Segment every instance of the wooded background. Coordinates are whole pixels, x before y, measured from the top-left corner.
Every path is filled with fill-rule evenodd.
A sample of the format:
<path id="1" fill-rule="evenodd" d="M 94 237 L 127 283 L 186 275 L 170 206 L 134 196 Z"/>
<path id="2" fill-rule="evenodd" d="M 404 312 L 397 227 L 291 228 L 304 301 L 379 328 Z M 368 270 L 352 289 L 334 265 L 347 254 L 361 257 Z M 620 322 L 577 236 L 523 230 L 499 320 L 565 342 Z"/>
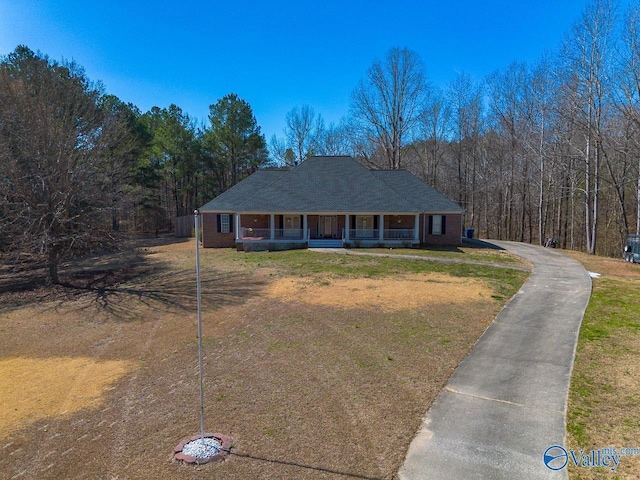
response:
<path id="1" fill-rule="evenodd" d="M 116 245 L 125 232 L 156 233 L 174 231 L 176 217 L 187 215 L 263 166 L 293 166 L 312 155 L 352 155 L 370 168 L 406 168 L 466 208 L 465 228 L 473 228 L 480 237 L 543 243 L 552 236 L 561 247 L 619 257 L 627 233 L 640 233 L 640 0 L 623 11 L 611 0 L 592 0 L 559 47 L 533 65 L 515 61 L 481 80 L 461 72 L 445 86 L 433 86 L 421 58 L 408 48 L 393 48 L 372 64 L 352 93 L 350 108 L 340 123 L 327 125 L 311 105 L 299 105 L 288 112 L 282 136 L 274 136 L 267 143 L 249 104 L 233 92 L 211 104 L 209 119 L 198 124 L 176 105 L 144 112 L 106 92 L 100 84 L 87 78 L 81 66 L 71 62 L 59 62 L 21 45 L 0 60 L 0 252 L 24 259 L 25 254 L 46 258 L 51 265 L 74 254 Z"/>

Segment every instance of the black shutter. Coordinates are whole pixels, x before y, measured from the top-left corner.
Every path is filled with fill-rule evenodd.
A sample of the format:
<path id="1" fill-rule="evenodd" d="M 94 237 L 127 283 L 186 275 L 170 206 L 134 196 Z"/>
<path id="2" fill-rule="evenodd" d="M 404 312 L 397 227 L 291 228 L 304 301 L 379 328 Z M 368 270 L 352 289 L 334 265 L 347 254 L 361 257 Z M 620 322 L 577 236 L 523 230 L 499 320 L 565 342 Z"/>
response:
<path id="1" fill-rule="evenodd" d="M 217 214 L 217 232 L 220 233 L 221 231 L 221 215 L 219 214 Z"/>
<path id="2" fill-rule="evenodd" d="M 234 225 L 234 216 L 233 214 L 229 214 L 229 229 L 230 233 L 233 233 Z"/>
<path id="3" fill-rule="evenodd" d="M 356 228 L 356 217 L 357 216 L 353 215 L 350 217 L 350 221 L 351 225 L 350 228 L 353 230 L 357 229 Z"/>
<path id="4" fill-rule="evenodd" d="M 373 227 L 374 229 L 378 229 L 379 228 L 378 223 L 379 223 L 379 219 L 378 215 L 374 215 L 373 218 Z"/>
<path id="5" fill-rule="evenodd" d="M 433 215 L 429 215 L 428 233 L 430 235 L 432 235 L 433 225 Z"/>
<path id="6" fill-rule="evenodd" d="M 442 215 L 441 227 L 441 231 L 442 235 L 445 235 L 446 231 L 446 215 Z"/>

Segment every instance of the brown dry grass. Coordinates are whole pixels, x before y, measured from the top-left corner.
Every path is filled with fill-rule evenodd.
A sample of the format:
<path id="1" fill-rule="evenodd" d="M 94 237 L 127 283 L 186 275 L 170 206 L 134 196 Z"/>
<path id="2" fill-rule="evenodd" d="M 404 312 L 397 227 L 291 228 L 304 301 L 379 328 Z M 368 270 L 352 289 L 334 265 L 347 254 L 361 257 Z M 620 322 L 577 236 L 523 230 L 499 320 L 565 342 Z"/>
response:
<path id="1" fill-rule="evenodd" d="M 206 428 L 233 436 L 233 453 L 226 462 L 194 467 L 172 460 L 172 448 L 182 439 L 199 431 L 194 263 L 191 242 L 152 246 L 133 258 L 98 257 L 67 267 L 65 288 L 5 293 L 0 315 L 0 478 L 126 479 L 215 478 L 242 479 L 393 478 L 428 407 L 463 356 L 501 308 L 487 283 L 441 274 L 408 274 L 397 279 L 353 278 L 341 278 L 320 274 L 296 278 L 234 261 L 239 252 L 212 250 L 202 251 L 206 413 Z"/>
<path id="2" fill-rule="evenodd" d="M 48 418 L 60 416 L 68 416 L 84 408 L 98 408 L 104 392 L 129 370 L 127 362 L 121 361 L 109 361 L 97 362 L 90 358 L 54 358 L 45 359 L 31 358 L 13 358 L 0 361 L 0 373 L 4 378 L 0 392 L 0 431 L 0 438 L 4 438 L 18 430 L 24 425 Z"/>
<path id="3" fill-rule="evenodd" d="M 312 280 L 295 277 L 281 278 L 269 285 L 265 293 L 270 297 L 288 302 L 299 301 L 312 305 L 345 308 L 373 308 L 388 313 L 406 309 L 422 308 L 427 305 L 462 303 L 475 300 L 481 300 L 492 295 L 493 291 L 481 282 L 476 280 L 435 273 L 407 275 L 395 279 L 391 282 L 387 279 L 357 278 L 344 279 L 318 278 Z"/>
<path id="4" fill-rule="evenodd" d="M 636 264 L 626 262 L 620 258 L 611 258 L 592 255 L 582 252 L 563 250 L 563 252 L 579 261 L 588 270 L 593 272 L 616 277 L 622 277 L 635 280 L 640 279 L 640 267 Z"/>

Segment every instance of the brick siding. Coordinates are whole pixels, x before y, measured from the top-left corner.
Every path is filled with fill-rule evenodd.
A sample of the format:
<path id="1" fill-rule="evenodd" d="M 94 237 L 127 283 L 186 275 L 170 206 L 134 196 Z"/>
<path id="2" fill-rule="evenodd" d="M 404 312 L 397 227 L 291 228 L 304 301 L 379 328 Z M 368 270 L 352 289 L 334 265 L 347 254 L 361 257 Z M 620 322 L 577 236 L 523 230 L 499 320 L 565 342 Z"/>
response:
<path id="1" fill-rule="evenodd" d="M 217 230 L 217 213 L 203 213 L 202 216 L 202 240 L 204 248 L 212 248 L 235 247 L 235 215 L 231 215 L 230 221 L 233 222 L 233 226 L 234 232 L 230 233 L 219 233 Z"/>

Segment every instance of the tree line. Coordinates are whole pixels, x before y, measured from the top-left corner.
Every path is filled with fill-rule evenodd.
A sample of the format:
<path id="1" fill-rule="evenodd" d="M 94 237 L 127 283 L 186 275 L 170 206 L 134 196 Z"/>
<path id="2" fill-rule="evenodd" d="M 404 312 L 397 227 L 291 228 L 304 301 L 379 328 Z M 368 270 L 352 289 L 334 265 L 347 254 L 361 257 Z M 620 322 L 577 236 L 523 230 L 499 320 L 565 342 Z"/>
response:
<path id="1" fill-rule="evenodd" d="M 409 146 L 405 160 L 410 168 L 423 171 L 427 179 L 457 199 L 467 210 L 467 222 L 488 237 L 543 243 L 547 237 L 556 237 L 562 247 L 619 256 L 627 233 L 640 233 L 640 30 L 640 2 L 621 12 L 613 1 L 596 0 L 589 3 L 554 55 L 548 55 L 532 66 L 516 62 L 488 76 L 482 84 L 475 84 L 465 75 L 459 75 L 443 94 L 434 94 L 428 108 L 432 113 L 422 125 L 433 132 Z M 437 119 L 441 119 L 440 136 Z"/>
<path id="2" fill-rule="evenodd" d="M 406 48 L 391 48 L 383 58 L 375 61 L 352 92 L 349 113 L 339 124 L 325 128 L 323 119 L 311 106 L 296 107 L 287 114 L 284 135 L 270 140 L 271 154 L 279 163 L 294 164 L 314 154 L 350 154 L 373 168 L 406 168 L 466 208 L 465 223 L 481 236 L 543 244 L 552 239 L 561 247 L 619 257 L 626 235 L 640 231 L 640 4 L 637 0 L 622 10 L 613 0 L 591 0 L 559 46 L 532 65 L 516 61 L 480 80 L 461 72 L 443 88 L 430 83 L 420 55 Z"/>
<path id="3" fill-rule="evenodd" d="M 47 282 L 58 283 L 58 266 L 63 259 L 95 250 L 116 248 L 127 232 L 155 232 L 171 230 L 176 216 L 186 215 L 268 162 L 267 145 L 249 104 L 234 94 L 227 95 L 211 106 L 208 125 L 198 125 L 176 105 L 142 112 L 135 106 L 106 93 L 101 85 L 88 79 L 82 67 L 73 62 L 58 62 L 25 46 L 20 46 L 0 60 L 0 256 L 18 265 L 44 261 L 48 266 Z"/>
<path id="4" fill-rule="evenodd" d="M 231 92 L 211 105 L 208 121 L 199 124 L 176 105 L 144 111 L 109 94 L 74 62 L 59 62 L 21 45 L 0 60 L 0 253 L 18 260 L 47 259 L 50 282 L 57 282 L 57 264 L 70 255 L 117 245 L 125 232 L 170 232 L 176 216 L 186 215 L 265 165 L 292 166 L 313 155 L 351 155 L 372 168 L 406 168 L 466 208 L 465 223 L 483 237 L 542 243 L 551 236 L 563 247 L 618 256 L 626 234 L 640 230 L 640 0 L 621 12 L 612 0 L 591 0 L 558 49 L 531 65 L 516 61 L 479 81 L 462 72 L 444 87 L 433 85 L 418 54 L 406 48 L 394 48 L 372 64 L 351 94 L 349 113 L 337 124 L 326 125 L 321 115 L 308 105 L 296 106 L 287 113 L 283 133 L 266 142 L 249 103 Z"/>
<path id="5" fill-rule="evenodd" d="M 479 81 L 462 72 L 443 88 L 430 83 L 419 55 L 408 49 L 391 49 L 383 59 L 375 61 L 352 94 L 349 116 L 337 126 L 323 132 L 321 118 L 303 122 L 299 119 L 314 116 L 310 107 L 291 111 L 283 140 L 271 139 L 272 150 L 281 152 L 280 159 L 300 161 L 304 152 L 331 151 L 334 144 L 375 168 L 407 168 L 466 208 L 465 222 L 483 237 L 522 241 L 543 244 L 551 237 L 562 247 L 619 257 L 626 234 L 640 232 L 640 4 L 637 0 L 623 11 L 612 0 L 594 0 L 587 4 L 582 14 L 555 53 L 548 53 L 533 65 L 516 61 Z"/>

